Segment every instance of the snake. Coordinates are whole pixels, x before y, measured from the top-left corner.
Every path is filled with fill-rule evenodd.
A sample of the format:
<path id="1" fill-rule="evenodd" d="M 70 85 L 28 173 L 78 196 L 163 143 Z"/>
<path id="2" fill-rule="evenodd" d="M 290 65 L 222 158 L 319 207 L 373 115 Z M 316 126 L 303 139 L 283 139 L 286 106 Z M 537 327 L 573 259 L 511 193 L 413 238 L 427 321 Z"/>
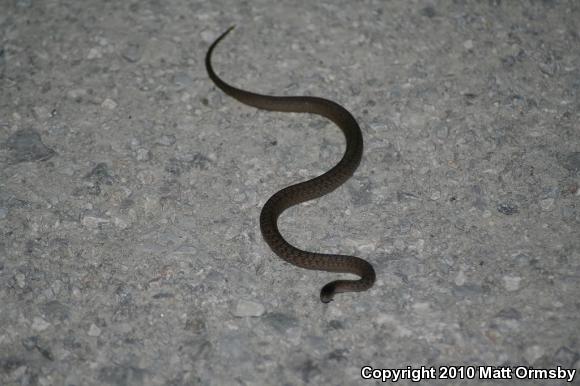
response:
<path id="1" fill-rule="evenodd" d="M 376 279 L 374 268 L 368 261 L 355 256 L 311 252 L 300 249 L 287 242 L 281 234 L 278 227 L 278 217 L 289 207 L 321 197 L 335 190 L 351 177 L 359 165 L 363 154 L 363 139 L 361 130 L 353 115 L 336 102 L 323 98 L 307 96 L 283 96 L 263 95 L 237 88 L 227 83 L 218 76 L 212 67 L 211 59 L 214 48 L 236 27 L 232 26 L 213 41 L 206 54 L 205 64 L 208 75 L 215 85 L 226 94 L 244 104 L 258 109 L 271 111 L 315 114 L 327 118 L 340 128 L 346 140 L 346 147 L 343 157 L 335 166 L 318 177 L 283 188 L 271 196 L 264 205 L 260 214 L 260 228 L 263 238 L 273 252 L 283 260 L 295 266 L 305 269 L 358 275 L 360 280 L 335 280 L 323 286 L 320 293 L 320 300 L 324 303 L 330 303 L 338 293 L 366 291 L 372 287 Z"/>

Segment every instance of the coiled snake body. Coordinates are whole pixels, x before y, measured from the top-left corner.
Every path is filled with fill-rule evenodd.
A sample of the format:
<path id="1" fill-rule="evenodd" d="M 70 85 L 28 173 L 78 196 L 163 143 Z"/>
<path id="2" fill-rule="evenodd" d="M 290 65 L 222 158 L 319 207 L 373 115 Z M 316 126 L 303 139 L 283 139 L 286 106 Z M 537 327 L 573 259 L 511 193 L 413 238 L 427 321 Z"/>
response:
<path id="1" fill-rule="evenodd" d="M 341 129 L 346 139 L 346 150 L 341 160 L 331 169 L 322 175 L 307 181 L 286 187 L 273 195 L 265 204 L 260 215 L 260 226 L 263 237 L 274 253 L 284 260 L 294 265 L 305 269 L 354 274 L 360 276 L 360 280 L 339 280 L 328 283 L 321 289 L 320 298 L 322 302 L 327 303 L 331 301 L 336 293 L 364 291 L 372 287 L 375 281 L 375 273 L 372 265 L 359 257 L 342 255 L 315 253 L 298 249 L 287 242 L 279 232 L 277 220 L 281 213 L 291 206 L 323 196 L 335 190 L 353 175 L 361 160 L 363 149 L 362 133 L 355 119 L 345 108 L 334 102 L 323 98 L 302 96 L 273 96 L 257 94 L 236 88 L 223 81 L 214 71 L 211 64 L 211 55 L 216 46 L 234 27 L 230 27 L 212 43 L 206 55 L 205 64 L 209 76 L 216 86 L 228 95 L 247 105 L 266 110 L 285 112 L 294 112 L 318 114 L 331 120 Z"/>

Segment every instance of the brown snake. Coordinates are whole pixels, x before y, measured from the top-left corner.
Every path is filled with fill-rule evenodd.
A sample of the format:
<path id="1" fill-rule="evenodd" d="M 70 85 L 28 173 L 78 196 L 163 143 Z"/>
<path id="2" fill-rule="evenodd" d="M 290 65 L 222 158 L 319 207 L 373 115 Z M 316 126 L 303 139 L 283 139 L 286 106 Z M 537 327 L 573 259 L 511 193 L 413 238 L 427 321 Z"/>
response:
<path id="1" fill-rule="evenodd" d="M 345 108 L 334 102 L 323 98 L 303 96 L 272 96 L 253 93 L 236 88 L 223 81 L 214 71 L 211 64 L 211 55 L 216 46 L 234 27 L 232 26 L 216 39 L 208 49 L 205 60 L 206 69 L 210 78 L 223 92 L 244 104 L 264 110 L 318 114 L 332 120 L 342 131 L 346 140 L 346 150 L 338 164 L 324 174 L 310 180 L 286 187 L 273 195 L 265 204 L 260 215 L 260 226 L 263 237 L 274 253 L 284 260 L 294 265 L 305 269 L 354 274 L 360 276 L 360 280 L 339 280 L 328 283 L 321 289 L 320 298 L 322 302 L 327 303 L 331 301 L 336 293 L 364 291 L 372 287 L 375 281 L 375 272 L 371 264 L 361 258 L 353 256 L 315 253 L 298 249 L 287 242 L 279 232 L 277 221 L 282 212 L 291 206 L 323 196 L 335 190 L 352 176 L 360 162 L 363 150 L 362 133 L 355 119 Z"/>

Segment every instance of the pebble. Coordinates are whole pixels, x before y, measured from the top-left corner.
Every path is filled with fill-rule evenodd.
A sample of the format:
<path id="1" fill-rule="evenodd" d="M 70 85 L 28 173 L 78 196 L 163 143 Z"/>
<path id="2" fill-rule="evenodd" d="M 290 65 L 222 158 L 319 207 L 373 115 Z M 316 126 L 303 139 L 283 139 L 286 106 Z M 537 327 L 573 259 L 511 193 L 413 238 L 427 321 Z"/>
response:
<path id="1" fill-rule="evenodd" d="M 15 279 L 17 284 L 19 288 L 23 289 L 26 285 L 25 275 L 21 273 L 17 273 L 15 276 Z"/>
<path id="2" fill-rule="evenodd" d="M 93 59 L 103 58 L 102 57 L 102 52 L 100 48 L 96 47 L 92 48 L 91 48 L 88 53 L 86 58 L 90 60 Z"/>
<path id="3" fill-rule="evenodd" d="M 176 143 L 177 140 L 175 136 L 173 135 L 163 135 L 155 142 L 158 144 L 164 146 L 170 146 Z"/>
<path id="4" fill-rule="evenodd" d="M 136 159 L 139 161 L 147 161 L 151 159 L 151 154 L 149 150 L 145 148 L 141 148 L 136 151 Z"/>
<path id="5" fill-rule="evenodd" d="M 436 201 L 440 199 L 441 197 L 441 192 L 437 190 L 433 191 L 432 190 L 430 197 L 431 200 Z"/>
<path id="6" fill-rule="evenodd" d="M 94 229 L 98 228 L 100 224 L 109 223 L 109 220 L 104 218 L 100 218 L 92 216 L 84 216 L 81 221 L 81 224 L 86 227 Z"/>
<path id="7" fill-rule="evenodd" d="M 553 209 L 554 203 L 554 199 L 552 198 L 547 198 L 540 201 L 540 206 L 543 211 L 549 211 Z"/>
<path id="8" fill-rule="evenodd" d="M 544 349 L 541 347 L 537 345 L 533 345 L 526 348 L 524 352 L 524 357 L 529 364 L 533 364 L 533 363 L 544 355 Z"/>
<path id="9" fill-rule="evenodd" d="M 133 63 L 137 62 L 141 59 L 142 55 L 142 51 L 141 47 L 138 43 L 132 42 L 127 45 L 127 46 L 122 53 L 122 57 L 126 59 L 128 62 Z"/>
<path id="10" fill-rule="evenodd" d="M 466 280 L 466 278 L 465 274 L 463 270 L 460 270 L 458 274 L 456 276 L 454 280 L 454 281 L 457 286 L 461 286 L 465 284 Z"/>
<path id="11" fill-rule="evenodd" d="M 505 276 L 503 277 L 504 285 L 505 289 L 509 291 L 515 291 L 519 289 L 520 287 L 521 277 L 515 276 Z"/>
<path id="12" fill-rule="evenodd" d="M 259 303 L 251 301 L 245 300 L 239 300 L 233 312 L 234 315 L 240 317 L 255 317 L 260 316 L 264 313 L 265 309 L 263 305 Z"/>
<path id="13" fill-rule="evenodd" d="M 101 106 L 110 110 L 114 110 L 117 106 L 117 103 L 113 100 L 109 98 L 107 98 L 102 102 Z"/>
<path id="14" fill-rule="evenodd" d="M 101 329 L 93 323 L 90 327 L 87 333 L 89 336 L 96 337 L 100 336 L 101 332 Z"/>
<path id="15" fill-rule="evenodd" d="M 39 317 L 35 317 L 31 326 L 31 328 L 35 331 L 43 331 L 50 327 L 50 323 Z"/>

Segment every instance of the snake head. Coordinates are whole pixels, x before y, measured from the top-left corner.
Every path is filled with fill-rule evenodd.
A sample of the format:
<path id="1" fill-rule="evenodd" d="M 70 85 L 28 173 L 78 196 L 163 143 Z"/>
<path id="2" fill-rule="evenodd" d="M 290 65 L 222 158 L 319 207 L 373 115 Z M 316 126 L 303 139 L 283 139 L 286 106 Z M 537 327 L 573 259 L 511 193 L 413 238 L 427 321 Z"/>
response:
<path id="1" fill-rule="evenodd" d="M 320 298 L 322 302 L 326 304 L 331 302 L 333 300 L 336 289 L 335 281 L 327 284 L 322 288 L 320 295 Z"/>

